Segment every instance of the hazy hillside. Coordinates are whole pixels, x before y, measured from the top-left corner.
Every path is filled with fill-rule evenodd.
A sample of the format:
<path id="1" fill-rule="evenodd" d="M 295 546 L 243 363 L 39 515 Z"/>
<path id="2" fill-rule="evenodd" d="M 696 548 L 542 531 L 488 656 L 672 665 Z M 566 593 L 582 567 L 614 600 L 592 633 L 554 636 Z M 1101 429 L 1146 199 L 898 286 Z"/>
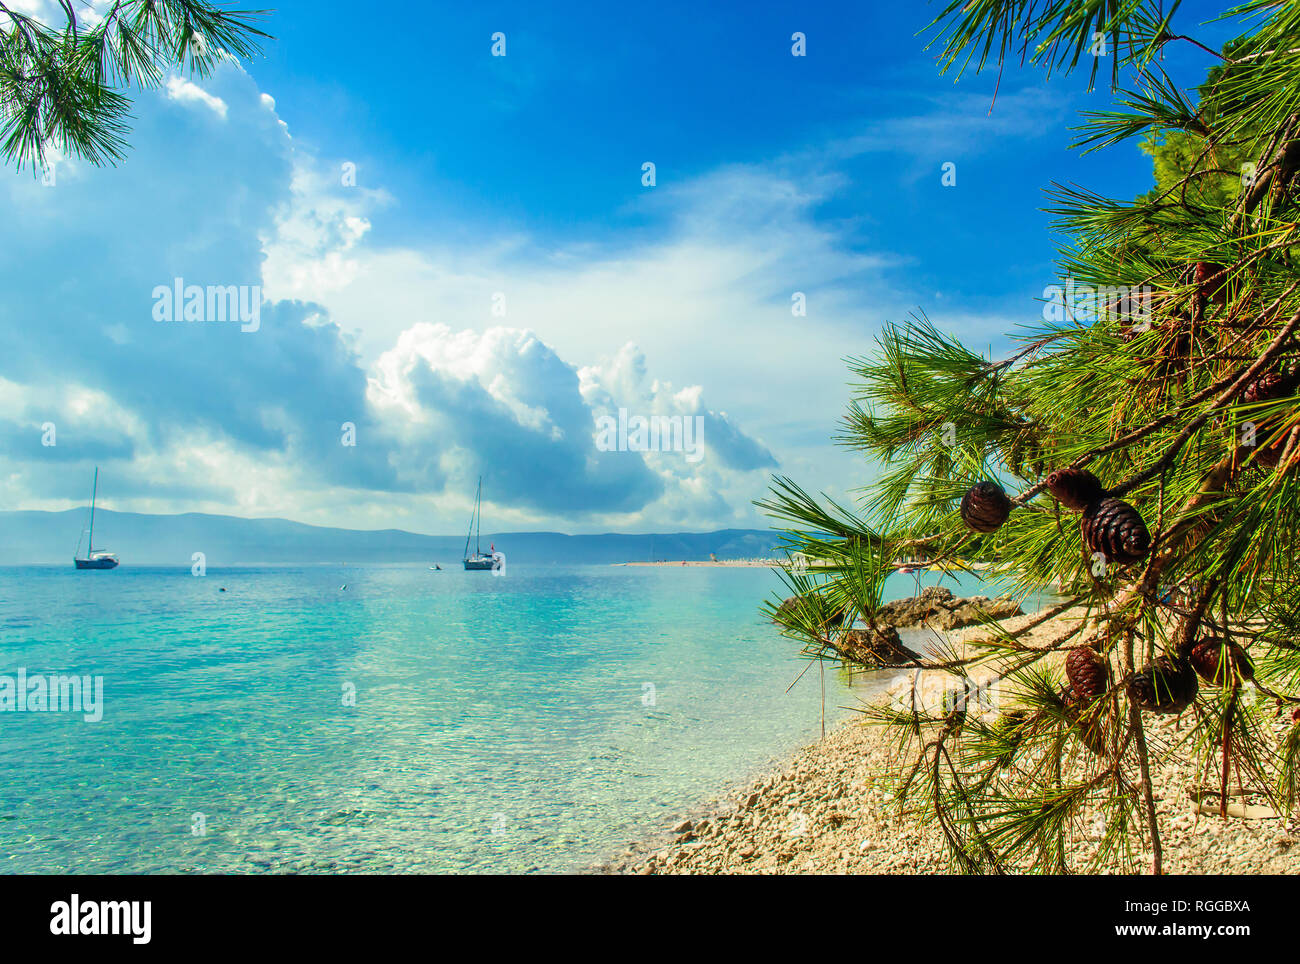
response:
<path id="1" fill-rule="evenodd" d="M 207 514 L 151 515 L 100 510 L 96 510 L 96 547 L 118 552 L 124 565 L 175 565 L 189 567 L 193 552 L 204 551 L 209 566 L 263 563 L 437 562 L 445 566 L 459 564 L 465 536 L 428 536 L 400 530 L 352 530 L 313 526 L 280 519 L 251 519 Z M 779 539 L 769 530 L 732 530 L 707 533 L 569 535 L 547 532 L 483 534 L 483 546 L 494 540 L 512 563 L 604 563 L 658 559 L 705 559 L 711 551 L 721 558 L 764 556 Z M 85 509 L 56 512 L 0 512 L 0 565 L 70 562 L 87 519 Z"/>

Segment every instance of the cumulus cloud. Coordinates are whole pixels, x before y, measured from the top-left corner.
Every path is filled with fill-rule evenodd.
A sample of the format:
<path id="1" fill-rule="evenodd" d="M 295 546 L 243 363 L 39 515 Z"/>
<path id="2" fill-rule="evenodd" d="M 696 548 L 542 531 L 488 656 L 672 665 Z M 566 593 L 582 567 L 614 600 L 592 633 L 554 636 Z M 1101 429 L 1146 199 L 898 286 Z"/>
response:
<path id="1" fill-rule="evenodd" d="M 672 383 L 650 377 L 645 356 L 635 343 L 628 342 L 606 364 L 583 367 L 579 373 L 582 396 L 598 415 L 613 415 L 620 408 L 631 414 L 668 416 L 699 417 L 703 420 L 703 445 L 709 459 L 713 460 L 712 468 L 745 472 L 776 467 L 777 461 L 767 447 L 741 430 L 724 412 L 711 410 L 702 403 L 703 387 L 698 384 L 675 390 Z M 656 453 L 648 456 L 656 465 L 673 466 L 679 461 L 675 453 Z"/>
<path id="2" fill-rule="evenodd" d="M 737 517 L 775 458 L 722 410 L 705 404 L 700 380 L 680 389 L 654 376 L 641 349 L 620 350 L 603 364 L 598 347 L 570 339 L 565 349 L 530 325 L 467 326 L 448 305 L 421 301 L 423 285 L 392 302 L 372 298 L 364 311 L 339 324 L 339 297 L 393 280 L 374 273 L 409 256 L 422 272 L 432 266 L 424 253 L 366 247 L 372 225 L 394 201 L 385 192 L 344 186 L 339 164 L 318 159 L 291 139 L 271 100 L 239 69 L 226 65 L 212 75 L 205 90 L 178 82 L 138 99 L 131 162 L 113 170 L 84 169 L 50 189 L 16 177 L 0 186 L 12 230 L 24 239 L 24 258 L 0 264 L 0 282 L 9 294 L 0 307 L 0 499 L 6 507 L 59 508 L 82 501 L 91 464 L 104 464 L 114 506 L 142 511 L 209 511 L 286 516 L 322 523 L 445 531 L 459 527 L 477 475 L 485 475 L 498 525 L 639 526 L 655 523 L 707 526 Z M 595 445 L 597 414 L 619 405 L 706 418 L 706 459 L 693 466 L 667 453 L 607 452 Z M 159 322 L 152 317 L 152 291 L 179 278 L 187 285 L 233 287 L 265 297 L 256 332 L 217 322 Z M 485 284 L 516 248 L 509 243 L 479 252 Z M 214 151 L 210 111 L 223 115 L 227 127 Z M 41 426 L 57 425 L 58 446 L 41 447 Z M 434 263 L 431 268 L 447 285 L 454 272 Z M 167 110 L 170 99 L 200 110 Z M 349 425 L 357 444 L 342 444 Z"/>
<path id="3" fill-rule="evenodd" d="M 749 437 L 724 414 L 705 407 L 700 385 L 675 390 L 670 382 L 650 377 L 645 354 L 630 344 L 605 364 L 576 369 L 532 331 L 497 326 L 480 332 L 421 322 L 406 331 L 374 367 L 368 397 L 379 423 L 394 433 L 393 464 L 399 479 L 431 486 L 456 485 L 466 490 L 480 474 L 495 501 L 555 513 L 626 521 L 643 512 L 662 518 L 695 519 L 730 513 L 723 491 L 739 486 L 741 475 L 775 466 L 775 458 L 761 443 Z M 683 451 L 622 451 L 602 449 L 598 443 L 598 419 L 622 408 L 634 415 L 700 417 L 704 423 L 702 459 L 688 459 Z"/>
<path id="4" fill-rule="evenodd" d="M 67 419 L 55 402 L 84 391 L 106 399 L 141 424 L 131 432 L 131 455 L 181 450 L 200 438 L 227 441 L 234 449 L 274 461 L 320 448 L 326 425 L 334 439 L 342 411 L 357 417 L 364 412 L 364 374 L 336 326 L 303 324 L 320 313 L 315 306 L 289 301 L 263 306 L 260 330 L 250 335 L 229 324 L 156 322 L 151 293 L 181 277 L 186 284 L 240 288 L 250 294 L 261 287 L 260 235 L 274 229 L 274 213 L 289 196 L 292 151 L 274 117 L 258 109 L 258 92 L 246 74 L 224 67 L 209 82 L 230 107 L 228 132 L 214 151 L 209 125 L 162 108 L 166 94 L 143 94 L 138 102 L 131 162 L 114 169 L 85 169 L 49 188 L 11 177 L 0 186 L 11 229 L 24 238 L 24 258 L 0 263 L 0 281 L 9 295 L 0 306 L 0 377 L 22 386 L 32 399 L 48 399 L 56 417 Z M 31 495 L 47 499 L 80 490 L 81 484 L 41 478 Z M 72 457 L 76 435 L 62 432 L 59 458 Z M 55 453 L 43 451 L 28 469 L 35 474 Z M 80 449 L 83 460 L 96 456 L 91 448 Z"/>
<path id="5" fill-rule="evenodd" d="M 169 99 L 188 105 L 197 105 L 209 109 L 223 120 L 227 117 L 228 109 L 227 104 L 221 98 L 211 94 L 195 83 L 179 76 L 172 76 L 167 79 L 165 90 Z"/>
<path id="6" fill-rule="evenodd" d="M 858 466 L 826 446 L 847 396 L 838 357 L 866 347 L 879 320 L 904 315 L 915 303 L 889 283 L 896 259 L 857 237 L 863 223 L 818 216 L 846 185 L 825 163 L 909 145 L 919 170 L 941 150 L 974 150 L 989 131 L 1020 136 L 1051 103 L 1004 95 L 991 127 L 983 105 L 886 123 L 874 131 L 760 165 L 736 164 L 629 196 L 623 215 L 640 227 L 560 241 L 533 237 L 521 226 L 439 224 L 436 231 L 388 230 L 401 214 L 399 201 L 342 160 L 292 138 L 271 97 L 234 65 L 223 65 L 202 86 L 175 76 L 160 91 L 139 94 L 130 163 L 112 170 L 62 163 L 54 189 L 17 177 L 0 182 L 0 201 L 24 256 L 0 263 L 0 504 L 54 509 L 84 500 L 85 481 L 72 463 L 106 462 L 117 506 L 145 511 L 228 511 L 348 525 L 452 531 L 462 524 L 477 475 L 485 476 L 495 527 L 650 528 L 762 524 L 751 505 L 772 470 L 852 485 Z M 210 323 L 157 323 L 151 317 L 150 291 L 179 277 L 189 284 L 258 288 L 264 300 L 258 332 Z M 597 443 L 597 419 L 619 412 L 703 420 L 703 457 L 693 462 L 677 452 L 606 452 Z M 58 425 L 57 451 L 38 444 L 46 422 Z M 971 331 L 989 319 L 953 312 L 949 317 Z M 357 445 L 341 444 L 349 425 Z M 808 311 L 791 312 L 797 294 Z"/>
<path id="7" fill-rule="evenodd" d="M 566 515 L 638 511 L 660 494 L 661 483 L 640 458 L 595 449 L 593 414 L 581 395 L 577 371 L 532 332 L 498 327 L 484 332 L 454 331 L 444 325 L 419 323 L 400 335 L 397 345 L 378 360 L 368 394 L 380 420 L 398 435 L 393 458 L 400 478 L 423 475 L 432 482 L 454 477 L 463 487 L 481 473 L 495 500 Z"/>
<path id="8" fill-rule="evenodd" d="M 265 238 L 267 293 L 318 303 L 350 338 L 368 369 L 418 321 L 481 334 L 497 324 L 540 333 L 552 351 L 609 396 L 583 395 L 592 406 L 640 408 L 649 413 L 692 413 L 705 418 L 709 457 L 698 472 L 686 473 L 649 454 L 644 460 L 666 488 L 640 515 L 604 517 L 606 525 L 764 524 L 750 503 L 764 491 L 767 472 L 780 461 L 784 469 L 850 477 L 851 457 L 826 450 L 847 396 L 835 360 L 865 339 L 891 304 L 911 306 L 884 283 L 893 258 L 859 251 L 845 242 L 843 224 L 819 223 L 815 212 L 840 185 L 836 177 L 736 164 L 697 179 L 660 188 L 637 203 L 656 231 L 547 247 L 520 231 L 482 241 L 443 243 L 435 233 L 418 243 L 383 244 L 370 231 L 355 241 L 344 229 L 349 216 L 378 224 L 390 199 L 338 187 L 337 164 L 314 160 L 282 221 L 285 231 Z M 625 355 L 629 343 L 654 366 L 637 374 Z M 791 312 L 796 291 L 809 306 L 805 316 Z M 765 425 L 763 442 L 747 427 Z"/>
<path id="9" fill-rule="evenodd" d="M 344 187 L 343 182 L 349 171 L 344 162 L 331 170 L 301 149 L 297 149 L 288 195 L 277 208 L 273 228 L 260 237 L 265 256 L 261 274 L 268 298 L 319 300 L 329 293 L 357 282 L 361 267 L 354 250 L 371 229 L 371 216 L 394 201 L 386 191 L 357 186 Z"/>

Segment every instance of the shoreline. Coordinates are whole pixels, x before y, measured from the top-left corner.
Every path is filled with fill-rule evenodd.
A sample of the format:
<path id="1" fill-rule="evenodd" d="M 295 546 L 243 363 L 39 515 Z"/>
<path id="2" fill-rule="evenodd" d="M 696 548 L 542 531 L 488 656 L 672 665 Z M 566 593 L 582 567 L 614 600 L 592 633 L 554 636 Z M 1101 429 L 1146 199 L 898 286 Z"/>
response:
<path id="1" fill-rule="evenodd" d="M 773 560 L 745 559 L 743 560 L 716 560 L 632 561 L 617 563 L 610 563 L 611 566 L 664 567 L 733 567 L 756 568 L 780 568 L 784 563 L 780 560 Z"/>
<path id="2" fill-rule="evenodd" d="M 827 729 L 825 738 L 804 746 L 751 779 L 735 781 L 674 826 L 648 829 L 635 845 L 591 870 L 596 873 L 633 874 L 953 874 L 938 827 L 899 812 L 881 775 L 892 776 L 901 770 L 893 733 L 851 716 Z M 1300 874 L 1300 822 L 1294 814 L 1264 819 L 1221 818 L 1199 811 L 1188 791 L 1196 783 L 1193 765 L 1166 760 L 1154 766 L 1152 778 L 1160 817 L 1166 874 Z M 1074 868 L 1096 837 L 1090 811 L 1068 842 Z M 1068 625 L 1074 610 L 1048 620 L 1023 638 L 1032 643 L 1046 642 Z M 934 697 L 946 687 L 940 673 L 924 673 L 918 691 Z M 982 627 L 972 626 L 946 633 L 959 647 Z M 1012 631 L 1032 622 L 1040 614 L 1028 614 L 1000 621 Z M 871 675 L 912 678 L 912 671 L 886 668 Z M 1176 736 L 1176 720 L 1152 720 L 1152 729 L 1167 729 Z M 900 691 L 897 679 L 889 692 Z"/>
<path id="3" fill-rule="evenodd" d="M 631 561 L 608 563 L 611 567 L 727 567 L 750 568 L 774 568 L 783 569 L 789 567 L 789 561 L 784 559 L 726 559 L 722 560 L 677 560 Z M 909 563 L 895 565 L 895 574 L 912 574 L 918 572 L 933 572 L 944 571 L 923 563 Z M 985 563 L 973 563 L 968 566 L 974 571 L 981 571 L 990 567 Z M 808 568 L 819 568 L 818 563 L 812 563 Z"/>

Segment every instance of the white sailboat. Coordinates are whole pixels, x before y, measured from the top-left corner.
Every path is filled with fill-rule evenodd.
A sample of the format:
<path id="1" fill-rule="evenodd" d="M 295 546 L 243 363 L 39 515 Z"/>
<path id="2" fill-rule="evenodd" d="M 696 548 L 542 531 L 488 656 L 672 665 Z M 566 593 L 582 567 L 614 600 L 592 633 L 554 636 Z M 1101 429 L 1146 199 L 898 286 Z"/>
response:
<path id="1" fill-rule="evenodd" d="M 492 570 L 496 564 L 494 551 L 485 555 L 481 550 L 479 535 L 481 524 L 481 498 L 482 480 L 480 475 L 478 485 L 474 510 L 470 522 L 470 529 L 467 535 L 463 564 L 465 570 Z M 469 543 L 472 535 L 475 542 L 475 550 L 473 554 L 469 554 Z"/>
<path id="2" fill-rule="evenodd" d="M 97 482 L 98 470 L 96 466 L 90 508 L 89 537 L 87 541 L 87 552 L 85 557 L 79 556 L 80 544 L 74 556 L 75 568 L 79 570 L 100 570 L 113 569 L 119 565 L 119 559 L 116 554 L 103 550 L 94 550 L 93 545 L 93 534 L 94 512 L 97 490 Z"/>

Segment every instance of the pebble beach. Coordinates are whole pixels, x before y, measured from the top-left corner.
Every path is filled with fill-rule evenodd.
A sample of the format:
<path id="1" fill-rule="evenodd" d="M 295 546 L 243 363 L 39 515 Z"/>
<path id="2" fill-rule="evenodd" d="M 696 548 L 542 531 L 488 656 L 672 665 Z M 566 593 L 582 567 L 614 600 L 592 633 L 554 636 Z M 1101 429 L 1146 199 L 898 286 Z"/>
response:
<path id="1" fill-rule="evenodd" d="M 894 732 L 855 715 L 769 772 L 727 790 L 696 813 L 646 834 L 645 839 L 600 867 L 600 872 L 631 874 L 952 874 L 941 833 L 932 822 L 900 810 L 883 775 L 898 774 L 902 761 Z M 1186 764 L 1171 761 L 1154 767 L 1152 781 L 1161 827 L 1166 874 L 1292 874 L 1300 872 L 1300 822 L 1295 813 L 1260 817 L 1260 808 L 1250 808 L 1251 819 L 1201 811 L 1193 793 L 1205 781 Z M 1068 842 L 1074 868 L 1095 844 L 1101 823 L 1085 813 Z M 1040 624 L 1021 639 L 1030 644 L 1042 644 L 1063 634 L 1075 616 L 1069 612 Z M 1178 720 L 1159 719 L 1148 728 L 1153 744 L 1177 738 Z M 959 647 L 982 628 L 973 626 L 946 634 Z M 1031 614 L 1001 621 L 1008 630 L 1018 630 L 1036 619 Z M 900 671 L 887 671 L 895 682 L 890 691 L 898 692 Z"/>

